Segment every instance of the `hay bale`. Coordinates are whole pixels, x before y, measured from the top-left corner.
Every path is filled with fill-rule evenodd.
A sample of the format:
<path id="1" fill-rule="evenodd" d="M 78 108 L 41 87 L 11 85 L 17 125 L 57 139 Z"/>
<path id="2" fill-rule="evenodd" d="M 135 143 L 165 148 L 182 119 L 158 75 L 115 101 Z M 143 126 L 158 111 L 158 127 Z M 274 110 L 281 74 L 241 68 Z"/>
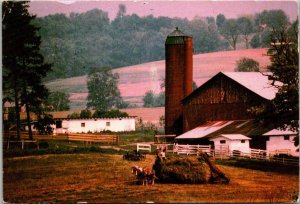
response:
<path id="1" fill-rule="evenodd" d="M 178 157 L 172 156 L 174 157 L 168 157 L 167 159 L 163 159 L 159 157 L 157 157 L 153 166 L 157 178 L 159 182 L 168 183 L 180 183 L 191 184 L 208 183 L 210 176 L 210 169 L 204 161 L 198 161 L 196 157 Z"/>

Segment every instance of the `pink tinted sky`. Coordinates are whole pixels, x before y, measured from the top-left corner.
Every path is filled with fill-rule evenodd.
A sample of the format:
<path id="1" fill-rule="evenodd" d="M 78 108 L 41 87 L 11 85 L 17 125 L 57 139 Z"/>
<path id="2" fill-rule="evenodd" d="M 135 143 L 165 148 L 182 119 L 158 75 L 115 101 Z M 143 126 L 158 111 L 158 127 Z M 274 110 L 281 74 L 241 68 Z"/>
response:
<path id="1" fill-rule="evenodd" d="M 36 14 L 39 16 L 45 16 L 50 14 L 61 13 L 69 14 L 71 12 L 81 13 L 96 8 L 107 11 L 111 20 L 115 17 L 118 10 L 118 5 L 122 3 L 126 5 L 127 10 L 127 14 L 131 14 L 135 13 L 140 16 L 154 15 L 155 17 L 160 16 L 164 16 L 186 18 L 191 19 L 197 16 L 201 17 L 212 16 L 216 17 L 220 13 L 224 14 L 228 18 L 235 18 L 241 15 L 258 13 L 264 10 L 281 9 L 289 16 L 291 21 L 293 21 L 297 18 L 298 12 L 298 1 L 289 1 L 285 0 L 277 1 L 211 1 L 155 1 L 143 1 L 139 0 L 127 1 L 73 1 L 60 1 L 36 1 L 31 1 L 29 10 L 32 14 Z"/>

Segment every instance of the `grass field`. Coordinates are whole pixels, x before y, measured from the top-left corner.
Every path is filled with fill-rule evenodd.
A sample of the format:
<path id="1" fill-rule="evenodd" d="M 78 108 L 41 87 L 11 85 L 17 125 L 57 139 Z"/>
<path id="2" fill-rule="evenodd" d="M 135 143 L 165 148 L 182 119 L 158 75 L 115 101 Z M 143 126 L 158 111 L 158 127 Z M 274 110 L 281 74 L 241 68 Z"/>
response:
<path id="1" fill-rule="evenodd" d="M 298 175 L 281 174 L 277 173 L 260 171 L 228 166 L 218 165 L 231 180 L 230 185 L 220 184 L 203 184 L 199 185 L 177 184 L 162 184 L 158 183 L 152 186 L 139 186 L 135 184 L 135 179 L 130 170 L 131 166 L 135 165 L 151 167 L 154 162 L 154 155 L 147 155 L 146 160 L 137 162 L 122 160 L 122 155 L 114 154 L 108 154 L 91 153 L 87 154 L 70 154 L 50 155 L 4 158 L 4 200 L 9 203 L 48 202 L 90 202 L 94 203 L 141 202 L 288 202 L 295 201 L 295 196 L 299 190 L 299 180 Z"/>
<path id="2" fill-rule="evenodd" d="M 125 101 L 139 106 L 143 106 L 143 97 L 147 91 L 151 90 L 158 94 L 161 90 L 160 85 L 165 77 L 165 61 L 163 60 L 114 69 L 114 72 L 119 74 L 120 77 L 118 86 L 120 90 L 121 95 Z M 252 49 L 228 51 L 216 52 L 211 53 L 195 54 L 193 57 L 193 79 L 196 83 L 199 86 L 216 74 L 221 71 L 226 72 L 232 72 L 236 66 L 236 63 L 240 58 L 245 57 L 253 59 L 259 62 L 262 72 L 270 63 L 269 56 L 266 55 L 267 49 L 263 48 L 258 49 Z M 86 107 L 86 99 L 88 92 L 86 84 L 87 80 L 87 75 L 69 78 L 54 80 L 46 83 L 46 86 L 52 91 L 62 91 L 70 93 L 71 109 L 82 109 Z"/>

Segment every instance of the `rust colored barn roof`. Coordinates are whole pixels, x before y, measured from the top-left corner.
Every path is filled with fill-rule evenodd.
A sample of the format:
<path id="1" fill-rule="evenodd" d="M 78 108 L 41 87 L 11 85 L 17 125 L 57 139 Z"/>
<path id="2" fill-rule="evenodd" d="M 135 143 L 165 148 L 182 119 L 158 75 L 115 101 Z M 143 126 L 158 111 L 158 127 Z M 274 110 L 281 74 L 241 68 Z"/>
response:
<path id="1" fill-rule="evenodd" d="M 261 125 L 257 122 L 254 120 L 239 120 L 235 121 L 208 121 L 208 122 L 193 129 L 175 138 L 180 140 L 183 139 L 194 139 L 211 138 L 225 134 L 229 135 L 230 134 L 242 134 L 246 136 L 259 136 L 271 129 L 269 129 Z"/>

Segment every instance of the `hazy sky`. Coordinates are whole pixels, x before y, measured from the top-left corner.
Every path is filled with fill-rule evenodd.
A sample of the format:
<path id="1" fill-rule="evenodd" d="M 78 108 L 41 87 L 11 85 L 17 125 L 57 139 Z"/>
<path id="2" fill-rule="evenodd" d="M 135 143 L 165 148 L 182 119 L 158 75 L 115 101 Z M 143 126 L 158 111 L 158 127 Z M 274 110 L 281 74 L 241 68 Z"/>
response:
<path id="1" fill-rule="evenodd" d="M 152 15 L 156 16 L 164 16 L 186 18 L 191 19 L 197 16 L 201 17 L 212 16 L 216 17 L 220 13 L 224 14 L 228 18 L 235 18 L 241 15 L 258 13 L 264 10 L 283 9 L 293 22 L 297 17 L 298 11 L 298 1 L 288 1 L 284 0 L 278 1 L 214 1 L 174 1 L 170 0 L 164 1 L 142 1 L 138 0 L 128 1 L 86 1 L 88 0 L 80 1 L 38 1 L 36 0 L 32 2 L 31 1 L 29 10 L 30 12 L 39 16 L 43 16 L 56 13 L 63 13 L 68 14 L 71 12 L 81 13 L 96 8 L 107 11 L 111 20 L 115 17 L 118 10 L 118 5 L 122 3 L 126 5 L 127 10 L 127 14 L 137 13 L 140 16 Z M 66 3 L 59 3 L 64 2 Z"/>

